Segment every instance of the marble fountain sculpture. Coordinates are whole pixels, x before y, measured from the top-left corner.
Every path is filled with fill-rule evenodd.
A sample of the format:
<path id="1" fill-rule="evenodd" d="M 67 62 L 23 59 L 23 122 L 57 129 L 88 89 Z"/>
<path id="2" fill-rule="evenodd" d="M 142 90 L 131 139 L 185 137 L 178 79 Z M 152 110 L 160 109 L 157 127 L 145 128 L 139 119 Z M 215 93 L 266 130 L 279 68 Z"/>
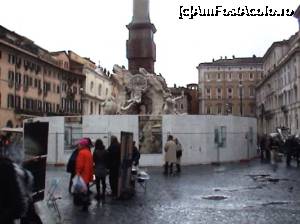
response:
<path id="1" fill-rule="evenodd" d="M 139 74 L 133 74 L 129 71 L 115 64 L 113 68 L 113 73 L 110 77 L 113 87 L 112 96 L 107 99 L 102 105 L 104 114 L 131 114 L 152 115 L 173 114 L 177 114 L 175 106 L 176 101 L 182 98 L 184 96 L 181 96 L 174 98 L 168 88 L 165 80 L 162 75 L 151 74 L 141 67 L 139 70 Z"/>

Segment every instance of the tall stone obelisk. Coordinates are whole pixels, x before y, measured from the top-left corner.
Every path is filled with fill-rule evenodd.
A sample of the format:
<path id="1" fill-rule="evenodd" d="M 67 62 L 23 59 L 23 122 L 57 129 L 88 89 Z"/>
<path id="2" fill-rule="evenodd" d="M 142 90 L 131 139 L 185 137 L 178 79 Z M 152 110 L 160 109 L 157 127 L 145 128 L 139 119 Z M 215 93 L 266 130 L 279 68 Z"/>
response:
<path id="1" fill-rule="evenodd" d="M 131 23 L 127 25 L 129 32 L 129 38 L 126 43 L 127 51 L 128 67 L 132 74 L 137 74 L 140 68 L 144 68 L 151 73 L 155 73 L 154 66 L 156 59 L 156 46 L 153 39 L 154 34 L 156 31 L 155 25 L 151 23 L 149 13 L 149 0 L 133 0 L 133 15 Z"/>

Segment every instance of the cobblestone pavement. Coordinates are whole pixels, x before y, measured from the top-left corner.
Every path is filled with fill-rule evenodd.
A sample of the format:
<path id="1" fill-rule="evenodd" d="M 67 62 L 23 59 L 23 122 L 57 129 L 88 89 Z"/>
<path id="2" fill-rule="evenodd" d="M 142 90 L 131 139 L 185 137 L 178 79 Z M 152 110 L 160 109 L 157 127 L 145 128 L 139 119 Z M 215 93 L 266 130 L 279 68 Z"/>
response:
<path id="1" fill-rule="evenodd" d="M 112 223 L 116 224 L 137 223 L 212 223 L 246 223 L 270 223 L 274 224 L 289 223 L 300 223 L 300 168 L 286 168 L 282 162 L 275 173 L 269 164 L 262 164 L 257 160 L 249 163 L 224 164 L 220 167 L 209 165 L 204 165 L 183 167 L 181 175 L 172 176 L 163 176 L 161 168 L 147 168 L 147 172 L 151 175 L 151 179 L 148 183 L 146 193 L 138 184 L 136 187 L 137 193 L 131 200 L 123 201 L 113 200 L 108 197 L 105 203 L 98 203 L 94 198 L 88 212 L 83 212 L 80 208 L 73 206 L 72 199 L 67 190 L 69 177 L 64 168 L 49 167 L 47 173 L 47 186 L 55 177 L 60 180 L 57 194 L 61 195 L 62 199 L 57 202 L 65 223 L 83 224 L 88 223 Z M 44 204 L 40 206 L 43 219 L 47 223 L 54 223 L 54 208 L 49 208 Z M 91 191 L 95 192 L 94 186 Z"/>

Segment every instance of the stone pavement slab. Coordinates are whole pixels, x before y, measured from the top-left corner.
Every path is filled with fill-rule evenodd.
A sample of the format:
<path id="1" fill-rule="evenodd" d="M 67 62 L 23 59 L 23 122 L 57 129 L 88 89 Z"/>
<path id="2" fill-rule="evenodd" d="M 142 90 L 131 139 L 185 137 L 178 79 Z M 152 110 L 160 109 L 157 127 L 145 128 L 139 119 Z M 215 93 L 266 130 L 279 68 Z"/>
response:
<path id="1" fill-rule="evenodd" d="M 65 172 L 65 168 L 47 167 L 47 188 L 53 178 L 58 178 L 60 182 L 57 193 L 64 199 L 57 201 L 65 223 L 83 224 L 88 223 L 113 223 L 117 224 L 136 223 L 211 223 L 263 223 L 279 224 L 284 223 L 300 223 L 300 168 L 286 168 L 282 162 L 275 173 L 269 164 L 261 164 L 258 160 L 247 163 L 223 164 L 221 168 L 210 165 L 204 165 L 183 167 L 181 175 L 164 176 L 161 168 L 146 168 L 151 177 L 145 193 L 140 186 L 136 186 L 137 193 L 132 199 L 125 201 L 113 200 L 108 197 L 105 203 L 98 203 L 94 198 L 88 212 L 82 212 L 80 208 L 73 205 L 72 198 L 68 192 L 69 175 Z M 41 209 L 45 223 L 55 223 L 55 213 L 44 204 Z M 95 188 L 91 188 L 94 193 Z"/>

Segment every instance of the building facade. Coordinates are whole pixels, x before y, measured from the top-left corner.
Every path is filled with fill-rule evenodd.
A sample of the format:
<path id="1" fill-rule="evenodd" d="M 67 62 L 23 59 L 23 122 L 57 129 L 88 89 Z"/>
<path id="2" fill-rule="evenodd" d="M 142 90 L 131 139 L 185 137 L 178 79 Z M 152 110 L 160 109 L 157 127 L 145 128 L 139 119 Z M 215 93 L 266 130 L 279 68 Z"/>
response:
<path id="1" fill-rule="evenodd" d="M 197 66 L 199 83 L 199 113 L 202 114 L 225 115 L 232 115 L 253 117 L 256 115 L 255 92 L 255 87 L 259 80 L 261 79 L 263 71 L 262 64 L 262 58 L 253 55 L 253 57 L 241 58 L 237 58 L 227 59 L 227 57 L 218 60 L 206 63 L 201 63 Z"/>
<path id="2" fill-rule="evenodd" d="M 103 73 L 106 72 L 101 68 L 100 67 L 95 70 L 87 67 L 83 71 L 86 76 L 85 88 L 84 95 L 83 99 L 84 99 L 83 103 L 84 107 L 84 114 L 90 115 L 97 114 L 105 114 L 105 111 L 103 109 L 103 103 L 111 96 L 112 90 L 112 84 L 107 73 Z"/>
<path id="3" fill-rule="evenodd" d="M 68 57 L 64 56 L 59 57 L 36 45 L 33 41 L 28 39 L 1 26 L 0 27 L 0 119 L 0 127 L 7 126 L 14 127 L 22 125 L 23 119 L 34 116 L 67 115 L 76 115 L 81 114 L 81 95 L 79 90 L 83 87 L 85 77 L 81 74 L 70 70 L 70 63 Z"/>
<path id="4" fill-rule="evenodd" d="M 187 114 L 188 112 L 188 102 L 186 92 L 186 88 L 184 87 L 177 87 L 175 84 L 174 87 L 169 87 L 170 92 L 171 92 L 173 97 L 177 99 L 174 106 L 176 110 L 176 113 L 181 114 Z"/>
<path id="5" fill-rule="evenodd" d="M 199 114 L 199 97 L 198 84 L 191 83 L 193 84 L 188 84 L 187 87 L 177 87 L 175 84 L 174 87 L 169 88 L 172 94 L 175 98 L 179 98 L 175 102 L 175 108 L 178 114 Z M 183 96 L 180 98 L 178 97 Z"/>
<path id="6" fill-rule="evenodd" d="M 199 114 L 199 93 L 198 84 L 196 83 L 192 83 L 187 85 L 186 92 L 188 104 L 188 106 L 187 110 L 188 114 L 192 114 L 194 115 Z"/>
<path id="7" fill-rule="evenodd" d="M 63 51 L 52 53 L 52 54 L 59 58 L 63 58 L 67 57 L 69 61 L 71 70 L 82 74 L 85 76 L 85 80 L 83 86 L 80 91 L 82 98 L 83 111 L 82 112 L 83 115 L 90 115 L 103 114 L 102 103 L 111 95 L 112 89 L 112 83 L 109 78 L 110 74 L 108 70 L 96 66 L 95 62 L 92 61 L 88 58 L 82 57 L 72 51 L 65 52 Z"/>
<path id="8" fill-rule="evenodd" d="M 283 126 L 290 128 L 291 132 L 294 134 L 299 134 L 300 99 L 299 85 L 300 81 L 300 34 L 299 31 L 287 40 L 278 42 L 274 42 L 263 57 L 264 78 L 256 87 L 257 95 L 256 99 L 257 107 L 258 129 L 259 134 L 275 132 L 276 127 Z"/>

